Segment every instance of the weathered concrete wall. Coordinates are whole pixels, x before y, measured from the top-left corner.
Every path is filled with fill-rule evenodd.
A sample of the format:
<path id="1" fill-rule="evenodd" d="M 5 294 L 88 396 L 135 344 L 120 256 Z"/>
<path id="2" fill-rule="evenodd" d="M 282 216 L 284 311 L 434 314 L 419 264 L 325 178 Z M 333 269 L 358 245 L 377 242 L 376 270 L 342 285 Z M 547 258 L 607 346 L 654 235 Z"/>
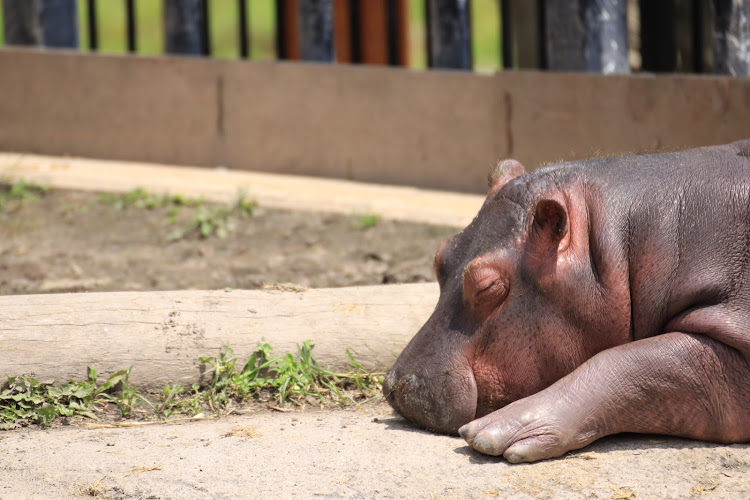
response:
<path id="1" fill-rule="evenodd" d="M 0 150 L 206 166 L 222 165 L 238 169 L 311 175 L 484 193 L 487 173 L 498 159 L 515 156 L 530 169 L 557 160 L 723 143 L 750 136 L 750 79 L 678 75 L 609 76 L 567 73 L 505 72 L 492 76 L 467 73 L 291 63 L 262 63 L 185 58 L 148 58 L 8 49 L 0 51 Z"/>

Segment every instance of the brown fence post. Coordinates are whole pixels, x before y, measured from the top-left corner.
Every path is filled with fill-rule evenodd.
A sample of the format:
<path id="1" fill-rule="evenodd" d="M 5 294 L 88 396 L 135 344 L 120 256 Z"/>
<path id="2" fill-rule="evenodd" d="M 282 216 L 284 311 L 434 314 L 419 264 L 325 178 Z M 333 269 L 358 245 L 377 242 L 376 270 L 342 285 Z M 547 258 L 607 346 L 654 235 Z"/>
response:
<path id="1" fill-rule="evenodd" d="M 735 76 L 750 76 L 750 3 L 746 0 L 712 0 L 713 20 L 713 68 L 715 73 L 728 74 Z"/>
<path id="2" fill-rule="evenodd" d="M 547 66 L 550 70 L 567 71 L 587 71 L 607 73 L 629 73 L 626 10 L 626 0 L 545 0 L 546 53 Z"/>
<path id="3" fill-rule="evenodd" d="M 3 23 L 5 35 L 5 43 L 9 45 L 38 45 L 47 47 L 78 48 L 78 25 L 76 0 L 3 0 Z"/>

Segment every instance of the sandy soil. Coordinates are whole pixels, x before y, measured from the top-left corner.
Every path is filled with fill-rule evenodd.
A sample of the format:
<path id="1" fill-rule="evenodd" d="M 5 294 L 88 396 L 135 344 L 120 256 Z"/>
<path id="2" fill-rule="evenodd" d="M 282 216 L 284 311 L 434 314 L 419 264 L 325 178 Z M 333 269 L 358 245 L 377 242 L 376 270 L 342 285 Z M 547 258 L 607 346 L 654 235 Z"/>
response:
<path id="1" fill-rule="evenodd" d="M 0 433 L 0 499 L 39 498 L 141 498 L 145 499 L 286 498 L 689 498 L 693 497 L 750 498 L 750 445 L 722 446 L 655 436 L 618 436 L 601 440 L 583 451 L 537 464 L 516 466 L 475 453 L 459 439 L 416 430 L 381 403 L 354 410 L 311 410 L 282 413 L 253 407 L 244 414 L 213 420 L 114 427 L 82 421 L 49 429 L 29 428 Z M 227 239 L 200 239 L 195 233 L 172 243 L 166 238 L 175 226 L 167 221 L 167 210 L 116 209 L 85 193 L 53 192 L 37 202 L 8 207 L 0 213 L 0 293 L 211 288 L 254 288 L 264 283 L 293 282 L 315 287 L 432 280 L 431 259 L 437 244 L 453 229 L 381 221 L 371 228 L 356 228 L 357 221 L 345 217 L 260 210 L 255 217 L 235 220 L 236 229 Z M 188 208 L 180 210 L 179 223 L 187 222 L 193 214 Z"/>
<path id="2" fill-rule="evenodd" d="M 49 430 L 27 429 L 0 434 L 0 475 L 0 498 L 127 498 L 150 499 L 301 498 L 598 498 L 608 499 L 713 497 L 733 499 L 750 497 L 750 445 L 721 446 L 662 437 L 628 435 L 608 438 L 565 458 L 526 465 L 510 465 L 499 459 L 479 455 L 458 438 L 437 435 L 414 429 L 382 403 L 354 410 L 312 410 L 281 413 L 265 410 L 208 421 L 115 428 L 78 424 Z"/>
<path id="3" fill-rule="evenodd" d="M 439 242 L 456 231 L 452 228 L 380 220 L 373 227 L 360 227 L 362 221 L 355 217 L 259 209 L 253 217 L 231 217 L 235 229 L 225 238 L 200 238 L 196 229 L 180 239 L 170 242 L 170 233 L 186 227 L 195 214 L 195 208 L 181 207 L 175 223 L 168 221 L 168 208 L 151 209 L 127 208 L 118 210 L 111 204 L 97 202 L 97 196 L 89 193 L 62 191 L 52 191 L 36 202 L 19 204 L 9 203 L 0 214 L 0 294 L 100 291 L 259 288 L 264 283 L 291 282 L 310 287 L 328 287 L 433 281 L 432 258 Z"/>

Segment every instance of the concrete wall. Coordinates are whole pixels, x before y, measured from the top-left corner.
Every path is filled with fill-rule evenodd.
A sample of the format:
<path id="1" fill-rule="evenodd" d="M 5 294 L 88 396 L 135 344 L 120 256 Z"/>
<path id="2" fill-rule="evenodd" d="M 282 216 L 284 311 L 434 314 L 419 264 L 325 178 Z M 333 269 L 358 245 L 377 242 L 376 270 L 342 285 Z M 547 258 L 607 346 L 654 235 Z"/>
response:
<path id="1" fill-rule="evenodd" d="M 156 58 L 0 49 L 0 150 L 206 166 L 224 165 L 231 168 L 332 177 L 472 192 L 485 192 L 487 172 L 499 158 L 516 157 L 530 169 L 557 160 L 715 144 L 750 136 L 750 79 L 679 75 L 606 76 L 587 74 L 504 72 L 493 76 L 453 72 L 428 72 L 386 68 L 213 60 L 194 58 Z"/>

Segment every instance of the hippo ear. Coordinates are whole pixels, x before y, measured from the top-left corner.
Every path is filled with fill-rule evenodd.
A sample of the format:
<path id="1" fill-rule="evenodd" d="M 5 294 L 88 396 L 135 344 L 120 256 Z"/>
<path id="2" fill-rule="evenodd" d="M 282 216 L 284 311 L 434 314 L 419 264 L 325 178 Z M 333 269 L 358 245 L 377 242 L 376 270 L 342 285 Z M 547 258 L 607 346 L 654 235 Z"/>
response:
<path id="1" fill-rule="evenodd" d="M 537 245 L 539 245 L 543 251 L 557 251 L 560 243 L 568 233 L 568 215 L 564 206 L 557 201 L 552 199 L 543 199 L 538 202 L 536 208 L 533 225 L 533 239 Z"/>
<path id="2" fill-rule="evenodd" d="M 524 168 L 520 162 L 512 159 L 508 159 L 498 163 L 488 177 L 488 182 L 489 188 L 488 197 L 493 195 L 503 187 L 509 181 L 525 173 Z"/>

